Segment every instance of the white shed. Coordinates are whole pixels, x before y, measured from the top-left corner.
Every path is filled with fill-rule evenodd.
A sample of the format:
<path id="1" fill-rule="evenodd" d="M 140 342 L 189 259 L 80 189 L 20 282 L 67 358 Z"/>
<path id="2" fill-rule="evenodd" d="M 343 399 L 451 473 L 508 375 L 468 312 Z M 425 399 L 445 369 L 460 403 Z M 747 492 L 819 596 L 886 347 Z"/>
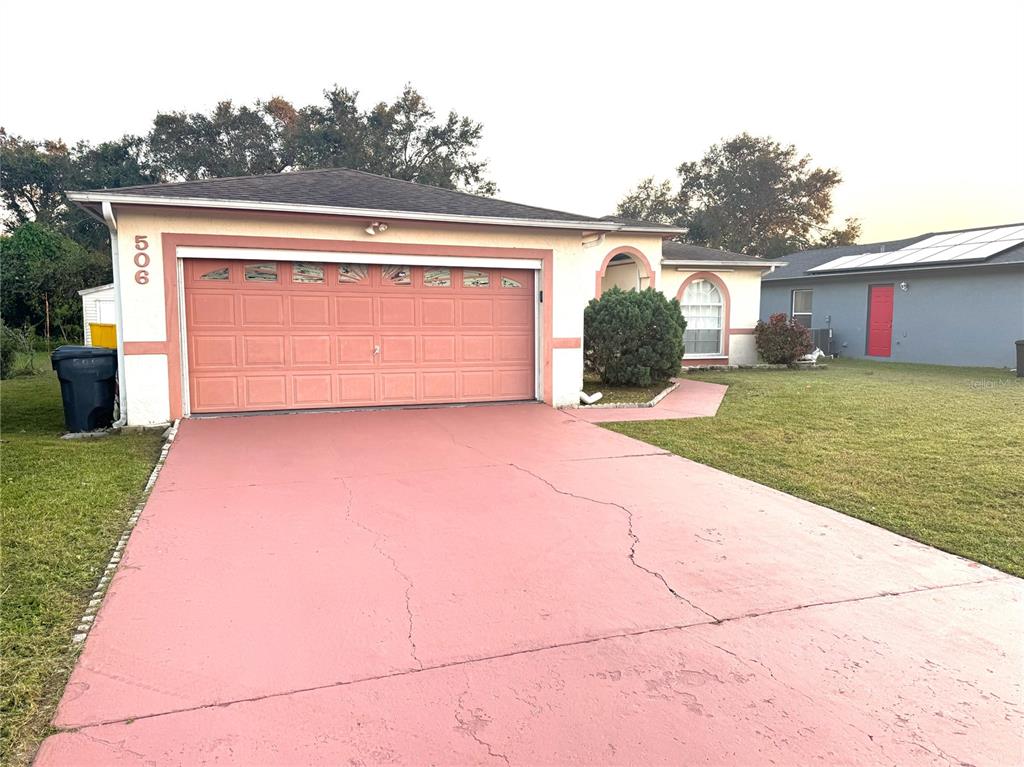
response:
<path id="1" fill-rule="evenodd" d="M 108 284 L 78 291 L 82 301 L 84 333 L 83 338 L 86 345 L 91 345 L 90 322 L 116 324 L 114 284 Z"/>

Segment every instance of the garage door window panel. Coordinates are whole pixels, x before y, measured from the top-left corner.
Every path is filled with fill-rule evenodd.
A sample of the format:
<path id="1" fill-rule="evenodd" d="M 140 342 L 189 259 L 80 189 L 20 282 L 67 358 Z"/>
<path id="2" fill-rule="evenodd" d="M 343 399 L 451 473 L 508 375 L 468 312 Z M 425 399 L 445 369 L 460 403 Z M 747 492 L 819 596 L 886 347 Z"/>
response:
<path id="1" fill-rule="evenodd" d="M 337 265 L 339 284 L 349 286 L 358 286 L 356 285 L 368 286 L 369 280 L 369 265 L 361 264 L 342 263 Z"/>
<path id="2" fill-rule="evenodd" d="M 294 283 L 307 284 L 320 284 L 325 282 L 325 270 L 323 264 L 296 262 L 292 264 L 292 280 Z"/>
<path id="3" fill-rule="evenodd" d="M 229 267 L 223 266 L 201 273 L 198 279 L 205 281 L 229 281 L 230 273 Z"/>
<path id="4" fill-rule="evenodd" d="M 412 287 L 412 268 L 408 266 L 397 266 L 387 265 L 381 267 L 381 272 L 382 286 L 393 285 L 397 286 Z"/>
<path id="5" fill-rule="evenodd" d="M 235 282 L 236 273 L 240 275 L 240 269 L 236 272 L 234 267 L 238 267 L 237 262 L 208 260 L 199 262 L 188 261 L 185 263 L 184 274 L 186 284 L 196 284 L 202 287 L 209 288 L 225 287 L 225 283 Z"/>
<path id="6" fill-rule="evenodd" d="M 278 278 L 278 265 L 274 262 L 261 262 L 257 263 L 245 264 L 243 273 L 245 282 L 251 282 L 264 283 L 277 282 Z"/>
<path id="7" fill-rule="evenodd" d="M 450 288 L 452 284 L 451 275 L 451 269 L 447 267 L 429 267 L 424 270 L 423 283 L 425 287 L 442 288 Z"/>
<path id="8" fill-rule="evenodd" d="M 490 285 L 490 276 L 489 272 L 481 270 L 463 269 L 463 287 L 468 288 L 488 288 Z"/>

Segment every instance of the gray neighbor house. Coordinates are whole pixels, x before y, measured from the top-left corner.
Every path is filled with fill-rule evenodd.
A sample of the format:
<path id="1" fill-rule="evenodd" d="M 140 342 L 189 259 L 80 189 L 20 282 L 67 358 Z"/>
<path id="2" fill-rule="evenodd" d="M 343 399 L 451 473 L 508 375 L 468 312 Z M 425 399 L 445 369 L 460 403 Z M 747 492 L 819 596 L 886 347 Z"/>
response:
<path id="1" fill-rule="evenodd" d="M 1015 340 L 1024 339 L 1024 224 L 924 234 L 897 241 L 809 250 L 784 256 L 784 264 L 762 277 L 761 319 L 780 312 L 815 330 L 831 330 L 831 349 L 825 348 L 829 333 L 814 332 L 821 350 L 844 357 L 962 366 L 1015 367 Z"/>

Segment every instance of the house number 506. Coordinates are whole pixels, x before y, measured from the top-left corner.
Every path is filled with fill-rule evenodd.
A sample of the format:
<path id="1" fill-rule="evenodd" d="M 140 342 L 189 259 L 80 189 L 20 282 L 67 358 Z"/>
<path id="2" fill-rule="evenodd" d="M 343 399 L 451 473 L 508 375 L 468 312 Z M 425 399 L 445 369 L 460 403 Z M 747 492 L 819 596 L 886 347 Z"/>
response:
<path id="1" fill-rule="evenodd" d="M 135 273 L 134 278 L 136 283 L 144 285 L 149 283 L 149 273 L 147 268 L 150 264 L 150 257 L 147 251 L 148 247 L 148 235 L 135 235 L 135 247 L 136 251 L 133 258 L 135 266 L 139 267 Z"/>

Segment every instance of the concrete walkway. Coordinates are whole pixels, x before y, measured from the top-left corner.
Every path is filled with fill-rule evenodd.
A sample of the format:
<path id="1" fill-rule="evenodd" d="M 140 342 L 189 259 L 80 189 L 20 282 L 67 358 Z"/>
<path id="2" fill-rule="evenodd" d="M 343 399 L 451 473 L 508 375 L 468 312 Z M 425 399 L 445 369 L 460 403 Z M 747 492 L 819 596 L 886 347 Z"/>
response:
<path id="1" fill-rule="evenodd" d="M 728 388 L 724 385 L 684 379 L 679 379 L 677 388 L 665 397 L 655 406 L 648 408 L 609 408 L 592 407 L 566 408 L 566 412 L 579 419 L 592 423 L 679 419 L 715 416 Z"/>
<path id="2" fill-rule="evenodd" d="M 55 734 L 41 746 L 37 765 L 626 764 L 1020 764 L 1024 746 L 1022 581 L 806 502 L 674 456 L 538 404 L 515 406 L 233 418 L 185 422 L 136 529 L 59 707 Z"/>

